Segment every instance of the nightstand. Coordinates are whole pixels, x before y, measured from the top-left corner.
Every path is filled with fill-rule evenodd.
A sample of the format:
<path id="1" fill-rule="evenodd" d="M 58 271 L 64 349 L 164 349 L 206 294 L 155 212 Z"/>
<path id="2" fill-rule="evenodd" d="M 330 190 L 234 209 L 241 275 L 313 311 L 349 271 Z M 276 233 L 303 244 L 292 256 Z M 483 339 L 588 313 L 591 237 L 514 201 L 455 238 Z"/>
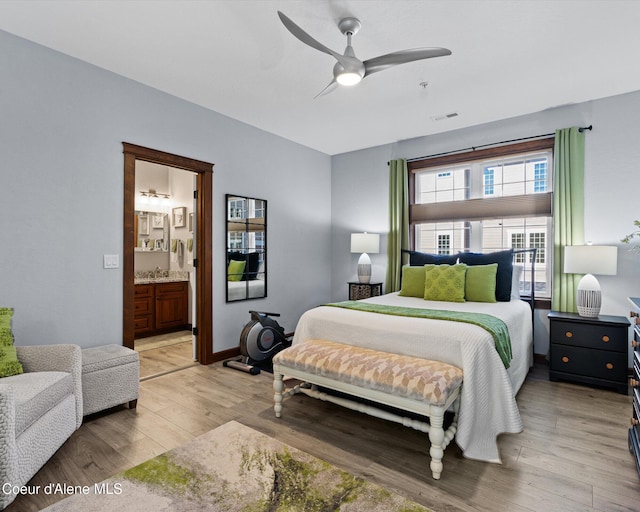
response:
<path id="1" fill-rule="evenodd" d="M 550 370 L 549 377 L 551 381 L 563 380 L 615 388 L 619 393 L 627 394 L 628 390 L 627 376 L 628 354 L 628 332 L 629 322 L 627 317 L 602 315 L 596 318 L 581 317 L 577 314 L 551 311 L 548 316 L 550 323 Z"/>
<path id="2" fill-rule="evenodd" d="M 359 300 L 382 295 L 382 283 L 371 283 L 349 282 L 349 300 Z"/>

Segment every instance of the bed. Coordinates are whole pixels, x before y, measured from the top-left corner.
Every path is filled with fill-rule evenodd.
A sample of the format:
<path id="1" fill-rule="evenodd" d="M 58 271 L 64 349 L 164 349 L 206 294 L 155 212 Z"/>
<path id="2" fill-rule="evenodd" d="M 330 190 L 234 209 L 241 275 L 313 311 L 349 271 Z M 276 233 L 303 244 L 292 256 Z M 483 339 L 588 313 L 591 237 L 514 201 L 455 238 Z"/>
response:
<path id="1" fill-rule="evenodd" d="M 429 300 L 396 292 L 357 302 L 419 309 L 472 312 L 490 315 L 505 323 L 511 342 L 511 358 L 506 365 L 496 350 L 493 336 L 484 328 L 474 324 L 440 319 L 399 316 L 326 305 L 305 312 L 298 322 L 293 340 L 293 345 L 311 339 L 322 339 L 377 350 L 445 362 L 463 369 L 464 375 L 456 440 L 466 458 L 500 463 L 496 437 L 502 433 L 519 433 L 523 428 L 515 397 L 533 363 L 533 326 L 531 305 L 510 293 L 516 277 L 509 259 L 509 266 L 504 264 L 505 252 L 501 252 L 503 270 L 509 267 L 510 292 L 509 300 L 490 302 Z M 434 266 L 454 266 L 437 262 Z M 514 256 L 510 250 L 509 258 Z"/>

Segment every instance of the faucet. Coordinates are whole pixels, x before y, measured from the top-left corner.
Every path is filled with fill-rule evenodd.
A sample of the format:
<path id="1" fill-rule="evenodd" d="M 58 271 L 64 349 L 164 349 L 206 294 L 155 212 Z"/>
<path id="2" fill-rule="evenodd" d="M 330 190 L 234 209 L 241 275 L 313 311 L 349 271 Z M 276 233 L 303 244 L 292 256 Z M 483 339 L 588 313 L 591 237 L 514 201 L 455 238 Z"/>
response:
<path id="1" fill-rule="evenodd" d="M 159 266 L 155 268 L 154 274 L 154 278 L 156 278 L 156 279 L 161 276 L 157 275 L 162 272 L 162 270 Z"/>

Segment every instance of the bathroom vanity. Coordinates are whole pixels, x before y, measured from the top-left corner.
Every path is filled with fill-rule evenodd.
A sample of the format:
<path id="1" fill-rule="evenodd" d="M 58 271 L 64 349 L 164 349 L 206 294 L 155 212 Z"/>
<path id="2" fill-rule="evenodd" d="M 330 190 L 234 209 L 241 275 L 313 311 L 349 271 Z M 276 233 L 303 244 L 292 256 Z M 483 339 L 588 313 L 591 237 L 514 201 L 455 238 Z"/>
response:
<path id="1" fill-rule="evenodd" d="M 139 338 L 171 332 L 190 329 L 188 310 L 188 282 L 183 280 L 177 281 L 169 281 L 163 278 L 156 280 L 152 279 L 142 280 L 134 286 L 134 313 L 135 337 Z"/>

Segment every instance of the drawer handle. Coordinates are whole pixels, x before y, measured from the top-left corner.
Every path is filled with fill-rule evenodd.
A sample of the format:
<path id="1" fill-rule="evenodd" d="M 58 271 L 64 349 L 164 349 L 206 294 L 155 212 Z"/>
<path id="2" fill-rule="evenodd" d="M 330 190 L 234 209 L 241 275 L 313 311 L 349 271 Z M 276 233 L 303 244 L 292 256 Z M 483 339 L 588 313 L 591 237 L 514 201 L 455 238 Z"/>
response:
<path id="1" fill-rule="evenodd" d="M 606 343 L 608 343 L 610 340 L 609 336 L 605 335 L 602 337 L 602 341 Z"/>
<path id="2" fill-rule="evenodd" d="M 568 339 L 569 338 L 573 337 L 573 333 L 571 331 L 567 331 L 566 333 L 565 331 L 565 335 Z"/>
<path id="3" fill-rule="evenodd" d="M 633 387 L 637 387 L 640 385 L 640 381 L 639 381 L 634 378 L 630 378 L 629 383 L 630 386 Z"/>
<path id="4" fill-rule="evenodd" d="M 631 424 L 631 426 L 636 426 L 640 424 L 640 422 L 639 420 L 635 418 L 631 418 L 630 422 Z"/>
<path id="5" fill-rule="evenodd" d="M 563 356 L 562 358 L 562 362 L 567 363 L 569 362 L 569 358 L 567 356 Z"/>
<path id="6" fill-rule="evenodd" d="M 605 365 L 608 370 L 612 370 L 614 367 L 615 366 L 611 363 L 606 363 L 606 365 Z"/>

